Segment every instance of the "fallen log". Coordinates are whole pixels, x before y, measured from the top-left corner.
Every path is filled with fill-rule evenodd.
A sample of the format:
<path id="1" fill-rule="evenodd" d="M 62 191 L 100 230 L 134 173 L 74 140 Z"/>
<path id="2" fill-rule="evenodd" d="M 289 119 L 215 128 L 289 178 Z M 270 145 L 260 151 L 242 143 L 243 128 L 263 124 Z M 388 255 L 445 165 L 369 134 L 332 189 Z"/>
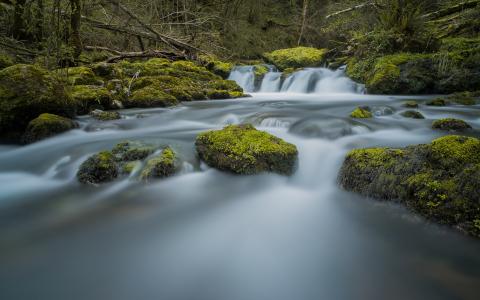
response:
<path id="1" fill-rule="evenodd" d="M 479 5 L 480 5 L 480 0 L 475 0 L 471 1 L 468 1 L 449 7 L 433 12 L 423 15 L 422 14 L 422 18 L 427 19 L 436 19 L 456 13 L 461 11 L 467 9 L 473 8 Z"/>
<path id="2" fill-rule="evenodd" d="M 113 63 L 120 60 L 124 59 L 133 58 L 165 58 L 171 60 L 186 60 L 192 58 L 183 53 L 179 53 L 166 51 L 156 50 L 146 50 L 148 51 L 134 52 L 120 52 L 119 54 L 108 59 L 104 62 Z"/>

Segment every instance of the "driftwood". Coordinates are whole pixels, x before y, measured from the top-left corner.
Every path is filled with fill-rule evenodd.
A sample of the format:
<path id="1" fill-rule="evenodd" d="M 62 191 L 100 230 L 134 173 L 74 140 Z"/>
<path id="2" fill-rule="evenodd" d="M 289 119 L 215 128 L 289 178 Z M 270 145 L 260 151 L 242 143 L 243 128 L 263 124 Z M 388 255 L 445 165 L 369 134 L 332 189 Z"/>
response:
<path id="1" fill-rule="evenodd" d="M 371 6 L 377 6 L 377 4 L 376 3 L 371 1 L 372 2 L 368 2 L 351 7 L 340 11 L 335 12 L 326 16 L 325 18 L 327 19 L 346 13 L 353 11 Z"/>
<path id="2" fill-rule="evenodd" d="M 423 15 L 422 18 L 427 19 L 436 19 L 456 13 L 461 11 L 467 9 L 473 8 L 480 5 L 480 0 L 475 0 L 471 1 L 468 1 L 449 7 L 433 12 Z"/>

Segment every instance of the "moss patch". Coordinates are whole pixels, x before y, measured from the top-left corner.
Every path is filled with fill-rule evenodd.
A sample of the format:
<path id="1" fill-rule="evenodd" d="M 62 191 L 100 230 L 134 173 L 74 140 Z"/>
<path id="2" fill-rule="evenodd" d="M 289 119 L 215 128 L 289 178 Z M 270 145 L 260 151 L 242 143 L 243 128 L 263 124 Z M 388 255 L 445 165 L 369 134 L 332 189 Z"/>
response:
<path id="1" fill-rule="evenodd" d="M 24 134 L 22 139 L 24 143 L 33 143 L 50 137 L 67 131 L 79 126 L 73 121 L 67 118 L 66 118 L 52 114 L 44 113 L 39 116 L 31 121 L 30 121 Z"/>
<path id="2" fill-rule="evenodd" d="M 90 113 L 93 109 L 99 109 L 103 110 L 108 109 L 112 106 L 112 96 L 106 88 L 96 86 L 88 85 L 78 85 L 72 87 L 71 92 L 72 97 L 77 105 L 77 110 L 78 114 L 86 114 Z"/>
<path id="3" fill-rule="evenodd" d="M 157 107 L 167 107 L 177 105 L 178 103 L 177 99 L 173 96 L 155 88 L 151 86 L 148 86 L 136 91 L 135 91 L 129 99 L 124 102 L 125 107 L 140 107 L 144 108 Z"/>
<path id="4" fill-rule="evenodd" d="M 146 180 L 154 178 L 163 178 L 171 176 L 175 173 L 176 167 L 175 163 L 176 161 L 176 153 L 170 148 L 168 147 L 163 150 L 161 155 L 148 160 L 144 169 L 141 174 L 141 179 Z"/>
<path id="5" fill-rule="evenodd" d="M 431 128 L 436 129 L 448 131 L 464 131 L 472 128 L 469 124 L 462 120 L 451 118 L 444 118 L 446 119 L 442 119 L 434 121 Z"/>
<path id="6" fill-rule="evenodd" d="M 209 165 L 218 169 L 228 171 L 239 174 L 255 174 L 263 172 L 273 172 L 288 175 L 293 173 L 297 158 L 297 150 L 295 146 L 265 132 L 256 130 L 252 125 L 230 125 L 221 130 L 205 132 L 197 136 L 195 145 L 200 158 Z"/>
<path id="7" fill-rule="evenodd" d="M 445 106 L 447 105 L 447 101 L 446 100 L 441 98 L 438 98 L 427 102 L 426 105 L 431 106 Z"/>
<path id="8" fill-rule="evenodd" d="M 350 117 L 355 118 L 372 118 L 373 116 L 369 109 L 364 107 L 359 107 L 355 109 L 355 110 L 351 112 Z"/>
<path id="9" fill-rule="evenodd" d="M 295 68 L 293 69 L 308 67 L 317 67 L 321 66 L 325 59 L 325 56 L 328 50 L 326 49 L 319 49 L 307 47 L 295 47 L 297 48 L 292 48 L 277 50 L 269 53 L 265 53 L 264 56 L 267 61 L 277 66 L 280 70 L 284 70 L 288 68 Z"/>
<path id="10" fill-rule="evenodd" d="M 402 111 L 401 115 L 406 118 L 420 119 L 424 119 L 425 118 L 420 112 L 413 110 L 408 110 L 403 112 Z"/>
<path id="11" fill-rule="evenodd" d="M 77 173 L 77 177 L 80 182 L 86 184 L 96 184 L 108 182 L 114 180 L 118 175 L 118 168 L 114 156 L 111 152 L 107 151 L 103 151 L 96 154 L 88 158 L 80 167 Z"/>
<path id="12" fill-rule="evenodd" d="M 404 102 L 403 106 L 407 108 L 418 108 L 419 105 L 418 104 L 416 101 L 408 101 Z"/>

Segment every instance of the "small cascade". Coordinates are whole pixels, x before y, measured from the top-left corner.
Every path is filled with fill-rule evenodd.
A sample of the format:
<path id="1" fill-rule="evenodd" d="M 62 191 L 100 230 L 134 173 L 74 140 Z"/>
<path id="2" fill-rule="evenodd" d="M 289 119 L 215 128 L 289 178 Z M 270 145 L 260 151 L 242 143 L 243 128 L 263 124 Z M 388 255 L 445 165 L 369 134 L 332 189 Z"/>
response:
<path id="1" fill-rule="evenodd" d="M 267 66 L 270 71 L 261 78 L 256 78 L 255 71 L 255 66 L 238 66 L 233 69 L 229 77 L 230 80 L 234 80 L 243 88 L 245 92 L 274 93 L 278 92 L 287 93 L 312 93 L 316 94 L 337 93 L 349 93 L 360 94 L 364 93 L 364 85 L 356 83 L 345 75 L 345 68 L 340 68 L 336 70 L 331 70 L 327 68 L 306 68 L 285 76 L 285 74 L 278 72 L 274 66 Z"/>

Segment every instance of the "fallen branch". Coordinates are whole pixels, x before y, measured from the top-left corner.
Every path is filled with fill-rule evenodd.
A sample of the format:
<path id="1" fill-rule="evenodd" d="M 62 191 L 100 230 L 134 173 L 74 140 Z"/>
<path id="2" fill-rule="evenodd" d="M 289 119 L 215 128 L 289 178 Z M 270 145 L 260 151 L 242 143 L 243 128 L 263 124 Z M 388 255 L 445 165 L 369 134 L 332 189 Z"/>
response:
<path id="1" fill-rule="evenodd" d="M 123 53 L 121 52 L 107 47 L 97 46 L 87 46 L 89 45 L 85 46 L 84 45 L 84 49 L 90 51 L 104 51 L 109 52 L 116 55 L 120 55 Z"/>
<path id="2" fill-rule="evenodd" d="M 328 19 L 332 17 L 338 16 L 338 15 L 350 12 L 356 10 L 364 8 L 371 6 L 376 6 L 375 2 L 365 2 L 367 3 L 360 4 L 343 10 L 335 12 L 326 16 L 325 18 Z"/>
<path id="3" fill-rule="evenodd" d="M 108 63 L 112 63 L 123 59 L 134 58 L 154 58 L 152 57 L 161 58 L 166 58 L 172 60 L 184 60 L 189 59 L 189 57 L 183 53 L 178 53 L 166 51 L 154 50 L 147 50 L 149 51 L 137 52 L 120 52 L 120 54 L 116 56 L 110 58 L 105 61 Z"/>
<path id="4" fill-rule="evenodd" d="M 436 19 L 459 12 L 463 10 L 473 8 L 479 5 L 480 5 L 480 0 L 474 0 L 472 1 L 467 1 L 447 8 L 423 15 L 422 18 L 427 19 Z"/>

